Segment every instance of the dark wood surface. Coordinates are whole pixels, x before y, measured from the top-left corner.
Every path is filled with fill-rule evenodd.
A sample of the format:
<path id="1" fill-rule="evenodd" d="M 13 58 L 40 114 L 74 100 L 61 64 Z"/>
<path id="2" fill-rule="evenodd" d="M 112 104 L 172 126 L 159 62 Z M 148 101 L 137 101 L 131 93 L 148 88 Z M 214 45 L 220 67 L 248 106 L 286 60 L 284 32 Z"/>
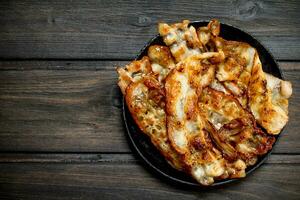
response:
<path id="1" fill-rule="evenodd" d="M 150 1 L 116 1 L 108 0 L 98 1 L 92 0 L 84 1 L 80 0 L 28 1 L 12 1 L 0 4 L 0 22 L 1 26 L 0 49 L 0 57 L 9 58 L 64 58 L 81 59 L 85 58 L 126 59 L 133 58 L 146 42 L 156 34 L 158 21 L 177 22 L 184 19 L 197 20 L 209 20 L 213 18 L 218 18 L 223 22 L 237 26 L 251 33 L 263 42 L 278 59 L 298 59 L 300 52 L 300 25 L 299 14 L 300 6 L 298 0 L 290 1 L 250 1 L 240 0 L 182 1 L 162 1 L 158 0 Z"/>
<path id="2" fill-rule="evenodd" d="M 0 1 L 0 199 L 300 199 L 300 113 L 300 58 L 300 3 L 296 1 L 197 1 L 193 2 L 183 1 L 57 1 Z M 208 20 L 215 17 L 223 22 L 237 26 L 257 37 L 274 55 L 283 71 L 284 78 L 293 82 L 293 95 L 290 101 L 290 121 L 272 154 L 265 164 L 244 180 L 223 187 L 206 190 L 195 188 L 184 188 L 163 179 L 145 166 L 129 146 L 122 120 L 121 101 L 122 97 L 116 84 L 117 76 L 114 69 L 127 63 L 133 58 L 148 40 L 156 34 L 156 25 L 158 21 L 176 22 L 183 19 L 198 20 Z"/>

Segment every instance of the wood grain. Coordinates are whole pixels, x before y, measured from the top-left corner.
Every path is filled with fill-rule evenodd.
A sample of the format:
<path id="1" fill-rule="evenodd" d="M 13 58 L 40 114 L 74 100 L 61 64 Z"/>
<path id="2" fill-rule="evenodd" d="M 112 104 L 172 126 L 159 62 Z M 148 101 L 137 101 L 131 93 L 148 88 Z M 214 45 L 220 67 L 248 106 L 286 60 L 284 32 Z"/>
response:
<path id="1" fill-rule="evenodd" d="M 300 197 L 298 176 L 300 172 L 300 165 L 280 164 L 266 164 L 247 177 L 246 179 L 226 186 L 212 189 L 202 190 L 199 188 L 185 188 L 179 185 L 173 185 L 163 179 L 155 174 L 151 173 L 139 164 L 111 162 L 113 163 L 77 164 L 61 164 L 57 163 L 53 164 L 28 163 L 24 164 L 12 163 L 4 163 L 0 164 L 0 191 L 1 199 L 42 199 L 82 199 L 144 199 L 148 200 L 153 199 L 216 199 L 218 198 L 227 199 L 299 199 Z"/>
<path id="2" fill-rule="evenodd" d="M 79 0 L 67 1 L 58 0 L 52 1 L 38 1 L 34 0 L 28 1 L 13 0 L 2 2 L 0 6 L 0 58 L 46 58 L 101 59 L 126 59 L 133 58 L 149 39 L 157 34 L 157 23 L 161 21 L 176 22 L 186 19 L 195 20 L 209 20 L 216 17 L 222 22 L 232 24 L 249 32 L 255 36 L 270 49 L 277 59 L 299 59 L 300 51 L 300 5 L 297 0 L 289 1 L 281 1 L 271 0 L 267 1 L 257 0 L 248 1 L 244 0 L 222 1 L 173 1 L 113 1 L 105 0 L 101 1 L 91 0 L 83 1 Z"/>
<path id="3" fill-rule="evenodd" d="M 79 71 L 61 70 L 57 71 L 39 70 L 33 71 L 2 71 L 0 74 L 0 128 L 0 150 L 7 151 L 20 151 L 24 150 L 31 151 L 72 151 L 112 151 L 112 146 L 117 151 L 128 151 L 121 116 L 121 97 L 118 89 L 116 85 L 116 76 L 114 71 Z"/>
<path id="4" fill-rule="evenodd" d="M 0 195 L 0 199 L 56 199 L 146 199 L 175 199 L 296 199 L 300 199 L 300 133 L 300 109 L 300 59 L 300 3 L 296 0 L 286 1 L 268 0 L 256 0 L 165 1 L 77 0 L 29 1 L 11 0 L 0 2 Z M 129 148 L 125 130 L 123 126 L 121 104 L 122 96 L 116 84 L 117 76 L 113 67 L 126 64 L 130 59 L 134 58 L 147 41 L 157 34 L 157 23 L 161 21 L 177 22 L 183 19 L 198 20 L 209 20 L 216 17 L 222 22 L 234 25 L 252 34 L 266 46 L 280 63 L 285 78 L 293 82 L 293 95 L 290 102 L 290 121 L 270 157 L 262 166 L 244 180 L 222 187 L 210 189 L 188 188 L 167 181 L 146 167 L 138 156 Z"/>
<path id="5" fill-rule="evenodd" d="M 13 153 L 15 152 L 10 153 L 6 153 L 0 152 L 0 163 L 42 163 L 46 164 L 63 163 L 71 163 L 76 164 L 89 163 L 93 164 L 98 163 L 130 163 L 135 164 L 143 160 L 135 154 L 129 153 L 119 154 L 121 153 Z M 271 154 L 265 162 L 265 163 L 270 164 L 300 164 L 300 155 L 278 154 Z"/>
<path id="6" fill-rule="evenodd" d="M 36 151 L 41 152 L 130 152 L 122 119 L 121 102 L 122 97 L 116 84 L 117 76 L 112 67 L 127 62 L 95 61 L 90 62 L 66 61 L 51 62 L 23 61 L 9 61 L 0 63 L 0 151 L 22 152 L 20 151 L 32 152 Z M 290 121 L 277 145 L 274 150 L 275 153 L 300 153 L 300 135 L 298 134 L 300 117 L 299 110 L 300 82 L 299 84 L 300 62 L 284 62 L 279 64 L 284 70 L 284 76 L 293 83 L 294 93 L 290 101 Z"/>

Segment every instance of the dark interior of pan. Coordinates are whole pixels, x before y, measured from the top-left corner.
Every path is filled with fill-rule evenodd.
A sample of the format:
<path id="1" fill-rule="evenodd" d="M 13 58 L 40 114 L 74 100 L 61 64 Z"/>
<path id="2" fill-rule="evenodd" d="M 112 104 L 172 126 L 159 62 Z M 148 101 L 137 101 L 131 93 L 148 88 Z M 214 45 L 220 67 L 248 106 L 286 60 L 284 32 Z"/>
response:
<path id="1" fill-rule="evenodd" d="M 138 127 L 131 116 L 129 111 L 123 99 L 123 114 L 124 120 L 128 135 L 129 140 L 133 149 L 150 169 L 161 177 L 172 182 L 181 184 L 186 185 L 199 187 L 200 185 L 193 179 L 186 174 L 178 171 L 173 168 L 166 162 L 164 158 L 159 152 L 152 144 L 148 137 L 140 131 Z M 221 31 L 220 36 L 228 40 L 241 41 L 249 43 L 252 46 L 257 49 L 261 61 L 263 66 L 264 71 L 282 79 L 282 74 L 280 69 L 278 65 L 273 57 L 267 49 L 258 41 L 249 34 L 237 28 L 230 25 L 225 24 L 221 24 Z M 155 44 L 160 44 L 164 45 L 161 37 L 158 35 L 149 41 L 136 58 L 136 59 L 140 59 L 147 54 L 148 47 Z M 256 169 L 261 166 L 271 152 L 271 151 L 266 154 L 260 157 L 255 165 L 247 168 L 247 175 Z M 239 179 L 226 179 L 224 180 L 217 181 L 211 186 L 216 186 L 226 184 Z M 206 26 L 208 22 L 200 21 L 190 23 L 196 28 Z M 277 143 L 278 137 L 276 135 L 276 141 L 274 145 Z"/>

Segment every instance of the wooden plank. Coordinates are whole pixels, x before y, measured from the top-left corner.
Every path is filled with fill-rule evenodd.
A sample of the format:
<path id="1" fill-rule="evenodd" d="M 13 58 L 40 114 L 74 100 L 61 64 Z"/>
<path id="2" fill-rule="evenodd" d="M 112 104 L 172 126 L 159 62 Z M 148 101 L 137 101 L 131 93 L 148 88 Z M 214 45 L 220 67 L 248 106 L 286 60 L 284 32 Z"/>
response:
<path id="1" fill-rule="evenodd" d="M 18 71 L 31 70 L 78 70 L 76 71 L 83 70 L 91 70 L 95 71 L 100 70 L 106 70 L 115 71 L 116 67 L 119 66 L 124 66 L 132 61 L 116 61 L 104 60 L 98 61 L 66 60 L 55 61 L 49 60 L 43 61 L 45 60 L 39 60 L 35 61 L 29 60 L 8 60 L 6 61 L 0 61 L 0 70 L 14 70 Z M 291 64 L 292 66 L 297 67 L 300 69 L 300 65 Z M 290 62 L 283 62 L 286 64 L 282 66 L 285 67 Z"/>
<path id="2" fill-rule="evenodd" d="M 106 153 L 0 153 L 0 163 L 71 163 L 75 164 L 82 163 L 116 163 L 120 164 L 125 163 L 136 163 L 141 161 L 141 158 L 132 154 Z M 300 164 L 300 155 L 278 154 L 271 154 L 268 158 L 265 163 L 272 164 Z"/>
<path id="3" fill-rule="evenodd" d="M 114 149 L 117 151 L 129 151 L 125 137 L 121 115 L 121 96 L 119 90 L 116 85 L 116 76 L 114 71 L 69 71 L 59 70 L 55 71 L 39 70 L 35 71 L 1 71 L 0 76 L 0 128 L 0 149 L 6 151 L 43 151 L 43 149 L 47 151 L 111 151 Z"/>
<path id="4" fill-rule="evenodd" d="M 16 71 L 22 70 L 20 71 L 27 70 L 78 70 L 76 71 L 83 70 L 109 70 L 113 71 L 115 70 L 117 66 L 124 66 L 129 63 L 131 62 L 129 61 L 112 61 L 108 60 L 94 61 L 87 60 L 89 61 L 75 60 L 43 60 L 8 60 L 4 61 L 0 61 L 0 70 L 18 70 Z M 300 65 L 296 65 L 292 63 L 290 65 L 292 66 L 289 66 L 289 62 L 283 62 L 283 68 L 286 68 L 295 67 L 300 69 Z"/>
<path id="5" fill-rule="evenodd" d="M 110 162 L 117 163 L 135 163 L 139 161 L 136 157 L 131 154 L 101 153 L 0 153 L 0 163 L 112 163 Z M 293 158 L 297 158 L 297 156 L 292 157 L 288 157 L 284 160 L 290 160 L 290 162 L 295 162 Z"/>
<path id="6" fill-rule="evenodd" d="M 149 39 L 156 35 L 157 31 L 156 25 L 159 21 L 176 22 L 186 19 L 195 20 L 208 20 L 212 18 L 218 18 L 223 22 L 237 26 L 251 33 L 264 43 L 278 59 L 299 59 L 300 49 L 300 15 L 299 11 L 300 5 L 297 0 L 280 2 L 275 0 L 263 1 L 248 1 L 244 0 L 230 1 L 186 1 L 144 1 L 112 1 L 106 0 L 102 1 L 90 0 L 86 1 L 76 0 L 70 1 L 66 0 L 44 1 L 26 1 L 15 0 L 2 2 L 0 6 L 0 58 L 92 58 L 99 59 L 108 58 L 123 59 L 133 58 Z"/>
<path id="7" fill-rule="evenodd" d="M 218 199 L 216 198 L 228 199 L 300 199 L 300 193 L 299 191 L 300 183 L 298 179 L 300 172 L 300 165 L 280 164 L 265 164 L 245 179 L 229 185 L 213 189 L 189 188 L 183 187 L 177 184 L 172 184 L 166 181 L 156 174 L 151 173 L 139 164 L 132 163 L 72 164 L 50 164 L 28 163 L 24 164 L 8 163 L 0 165 L 0 191 L 1 199 L 100 199 L 152 199 L 211 199 Z"/>
<path id="8" fill-rule="evenodd" d="M 266 159 L 266 163 L 279 164 L 300 164 L 300 155 L 296 155 L 282 154 L 271 154 L 268 159 L 267 161 Z"/>
<path id="9" fill-rule="evenodd" d="M 124 66 L 132 61 L 128 60 L 121 61 L 101 60 L 97 60 L 93 61 L 87 60 L 88 61 L 80 60 L 54 60 L 56 61 L 50 60 L 8 60 L 4 61 L 0 61 L 0 70 L 13 70 L 20 71 L 29 70 L 78 70 L 76 71 L 83 70 L 91 70 L 95 71 L 100 70 L 109 70 L 114 71 L 117 66 Z M 300 70 L 300 61 L 278 61 L 279 65 L 282 70 L 287 71 Z"/>
<path id="10" fill-rule="evenodd" d="M 36 69 L 20 71 L 14 69 L 23 65 L 14 66 L 14 62 L 4 62 L 0 65 L 4 70 L 0 70 L 0 151 L 25 151 L 30 152 L 34 151 L 45 152 L 130 152 L 122 119 L 121 102 L 122 98 L 119 90 L 116 84 L 117 78 L 115 71 L 110 69 L 114 62 L 107 61 L 103 62 L 80 62 L 72 65 L 71 69 L 68 69 L 67 61 L 62 61 L 58 62 L 51 62 L 45 66 L 38 62 L 26 62 L 25 69 Z M 287 79 L 292 81 L 294 92 L 290 102 L 290 121 L 277 145 L 274 150 L 275 153 L 300 153 L 300 133 L 298 135 L 300 115 L 298 111 L 300 101 L 299 62 L 293 62 L 280 64 L 284 70 L 284 75 Z M 115 62 L 121 65 L 123 62 Z M 77 68 L 81 70 L 74 70 Z"/>

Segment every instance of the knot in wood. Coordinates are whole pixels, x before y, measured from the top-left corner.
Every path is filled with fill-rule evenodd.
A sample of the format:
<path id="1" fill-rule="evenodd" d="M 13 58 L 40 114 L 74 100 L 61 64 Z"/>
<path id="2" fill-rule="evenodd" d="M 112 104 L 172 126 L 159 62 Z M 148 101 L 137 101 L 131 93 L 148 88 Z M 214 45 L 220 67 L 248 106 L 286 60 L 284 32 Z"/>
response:
<path id="1" fill-rule="evenodd" d="M 136 26 L 140 26 L 143 27 L 148 26 L 152 23 L 152 19 L 150 17 L 146 16 L 139 16 L 137 20 L 137 23 L 135 23 Z"/>
<path id="2" fill-rule="evenodd" d="M 259 11 L 262 7 L 261 8 L 261 3 L 257 1 L 251 1 L 241 0 L 237 0 L 236 3 L 236 14 L 238 18 L 238 19 L 243 20 L 248 20 L 252 19 L 257 15 Z"/>

